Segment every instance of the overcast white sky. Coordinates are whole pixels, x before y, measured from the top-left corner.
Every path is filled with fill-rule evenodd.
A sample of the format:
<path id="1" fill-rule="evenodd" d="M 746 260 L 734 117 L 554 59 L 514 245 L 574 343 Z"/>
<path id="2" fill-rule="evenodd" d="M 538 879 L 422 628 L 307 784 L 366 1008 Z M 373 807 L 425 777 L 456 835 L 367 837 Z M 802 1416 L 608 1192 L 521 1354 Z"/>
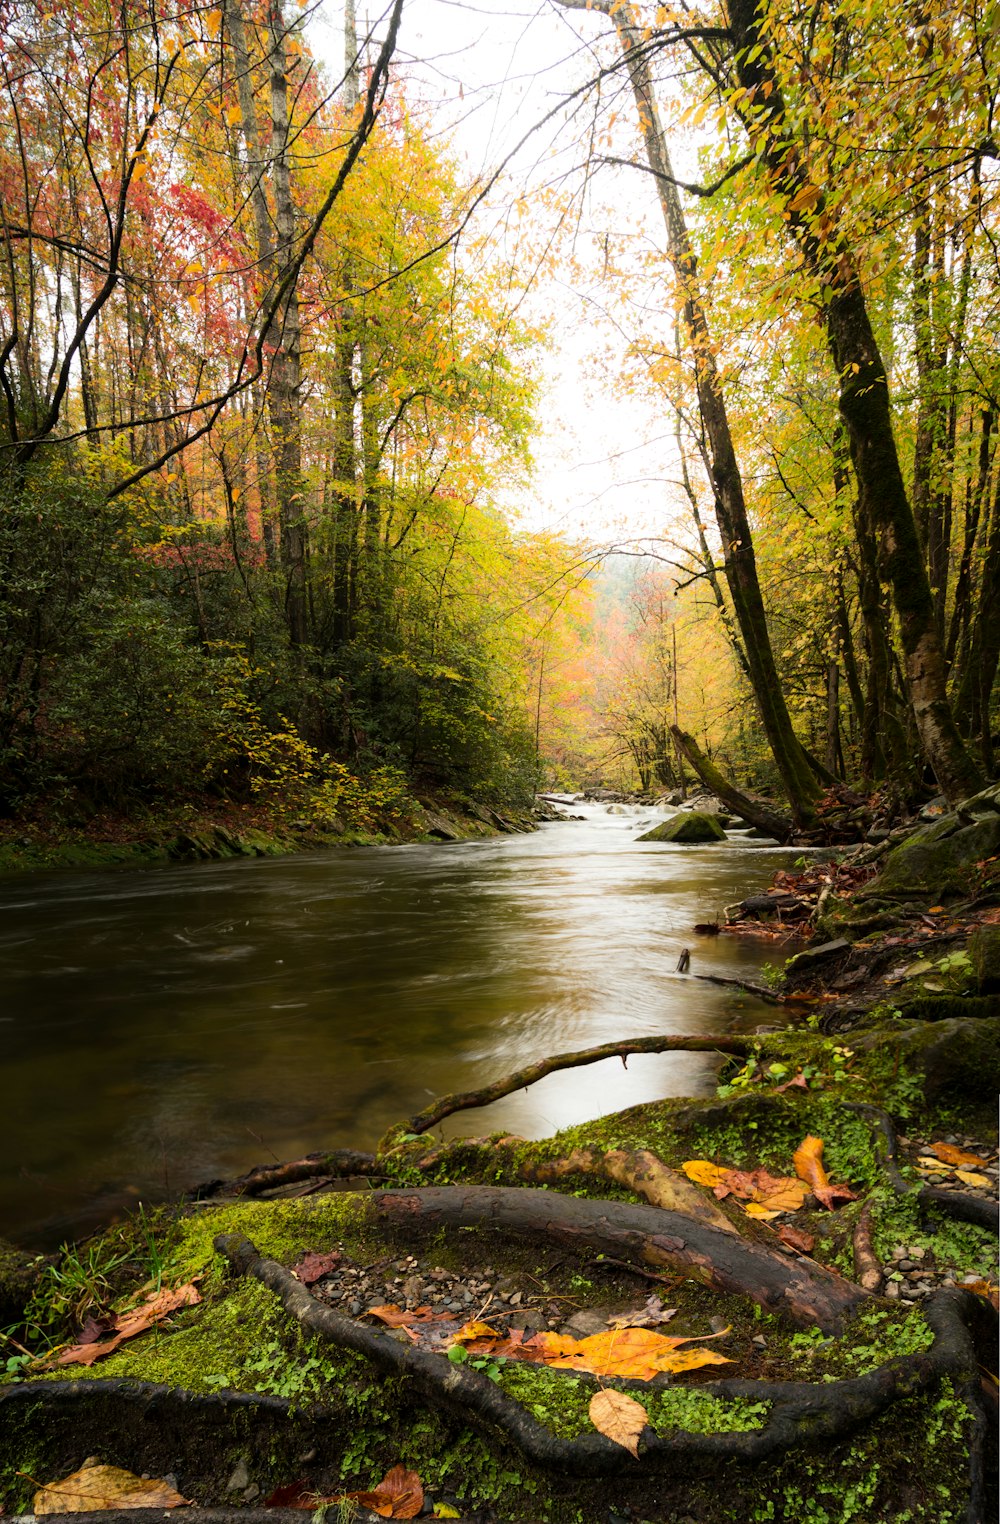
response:
<path id="1" fill-rule="evenodd" d="M 532 316 L 545 318 L 552 344 L 543 361 L 542 433 L 536 444 L 537 476 L 531 498 L 516 505 L 528 527 L 550 529 L 603 542 L 660 534 L 675 515 L 680 498 L 667 479 L 676 477 L 671 418 L 624 395 L 612 357 L 626 344 L 601 317 L 601 307 L 615 295 L 603 282 L 597 254 L 593 276 L 583 284 L 560 277 L 559 270 L 539 278 L 531 297 Z M 472 178 L 492 172 L 534 125 L 592 75 L 599 56 L 610 57 L 610 27 L 604 18 L 582 12 L 567 13 L 549 0 L 489 4 L 490 0 L 405 0 L 396 67 L 406 79 L 408 102 L 457 149 Z M 578 251 L 597 250 L 592 233 L 608 229 L 651 246 L 662 247 L 663 231 L 653 185 L 647 176 L 625 169 L 603 169 L 594 181 L 579 221 Z M 583 118 L 575 128 L 558 119 L 529 137 L 509 169 L 507 196 L 494 194 L 488 214 L 500 220 L 514 191 L 559 181 L 583 163 Z M 314 46 L 336 78 L 342 69 L 342 11 L 337 0 L 330 0 L 311 30 Z M 623 155 L 640 155 L 630 94 L 622 100 Z M 364 0 L 358 0 L 358 32 L 366 28 Z"/>

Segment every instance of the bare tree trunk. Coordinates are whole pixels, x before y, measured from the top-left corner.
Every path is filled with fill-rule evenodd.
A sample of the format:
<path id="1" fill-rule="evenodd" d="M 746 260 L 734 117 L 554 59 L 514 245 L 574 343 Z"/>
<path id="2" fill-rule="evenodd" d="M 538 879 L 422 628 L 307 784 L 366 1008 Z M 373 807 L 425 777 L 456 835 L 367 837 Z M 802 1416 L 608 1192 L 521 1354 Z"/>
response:
<path id="1" fill-rule="evenodd" d="M 667 235 L 667 253 L 684 296 L 684 322 L 694 362 L 699 407 L 708 441 L 716 514 L 722 543 L 725 569 L 762 722 L 796 822 L 802 826 L 811 821 L 821 789 L 794 733 L 773 655 L 759 580 L 740 470 L 736 456 L 694 255 L 660 119 L 643 36 L 632 20 L 629 8 L 610 0 L 558 0 L 566 8 L 598 9 L 612 20 L 622 46 L 642 129 L 648 165 L 655 178 Z"/>

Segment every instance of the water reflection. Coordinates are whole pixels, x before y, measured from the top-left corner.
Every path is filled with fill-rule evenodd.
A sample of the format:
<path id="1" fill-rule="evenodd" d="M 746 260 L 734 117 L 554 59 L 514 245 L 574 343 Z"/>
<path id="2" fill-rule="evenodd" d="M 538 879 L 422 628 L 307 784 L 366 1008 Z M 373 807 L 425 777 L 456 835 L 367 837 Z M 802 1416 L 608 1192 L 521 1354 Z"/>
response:
<path id="1" fill-rule="evenodd" d="M 772 1009 L 674 973 L 681 947 L 692 946 L 694 971 L 734 974 L 756 967 L 760 952 L 725 938 L 694 941 L 689 928 L 765 882 L 790 854 L 743 844 L 676 848 L 636 842 L 651 813 L 618 816 L 592 806 L 585 821 L 546 826 L 535 835 L 471 843 L 109 873 L 13 878 L 0 886 L 5 1096 L 0 1232 L 38 1241 L 79 1228 L 129 1197 L 153 1195 L 324 1145 L 371 1146 L 388 1125 L 443 1091 L 468 1088 L 547 1053 L 658 1031 L 709 1032 L 773 1019 Z M 531 1090 L 453 1120 L 450 1132 L 507 1128 L 531 1136 L 657 1095 L 704 1093 L 712 1084 L 713 1062 L 697 1055 L 665 1055 L 610 1062 L 549 1077 Z"/>

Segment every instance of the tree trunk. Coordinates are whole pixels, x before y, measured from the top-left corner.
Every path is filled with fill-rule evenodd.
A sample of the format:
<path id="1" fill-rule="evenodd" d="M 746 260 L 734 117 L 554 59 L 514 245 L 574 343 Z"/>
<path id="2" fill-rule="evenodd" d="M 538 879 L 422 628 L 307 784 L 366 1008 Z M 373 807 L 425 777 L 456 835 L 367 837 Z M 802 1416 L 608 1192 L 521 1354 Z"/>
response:
<path id="1" fill-rule="evenodd" d="M 735 69 L 744 95 L 740 110 L 762 164 L 786 200 L 786 215 L 809 270 L 827 294 L 821 312 L 840 388 L 839 408 L 847 429 L 851 457 L 858 486 L 859 518 L 873 530 L 882 548 L 882 563 L 891 587 L 903 651 L 907 692 L 923 752 L 947 798 L 954 803 L 982 789 L 984 778 L 961 740 L 947 696 L 944 659 L 929 582 L 893 435 L 887 374 L 872 328 L 857 265 L 849 245 L 835 231 L 820 237 L 820 217 L 830 218 L 822 189 L 811 184 L 803 150 L 792 135 L 771 57 L 769 33 L 756 0 L 728 0 Z"/>
<path id="2" fill-rule="evenodd" d="M 684 298 L 684 322 L 694 362 L 699 408 L 709 445 L 716 514 L 723 548 L 724 563 L 759 713 L 797 825 L 810 823 L 821 789 L 795 735 L 782 690 L 770 640 L 741 478 L 693 252 L 663 130 L 641 32 L 633 23 L 628 9 L 608 0 L 558 0 L 566 8 L 598 9 L 612 20 L 622 46 L 641 125 L 649 167 L 655 178 L 666 230 L 668 255 Z"/>
<path id="3" fill-rule="evenodd" d="M 767 802 L 743 793 L 732 784 L 701 750 L 693 737 L 676 726 L 671 726 L 671 733 L 678 747 L 706 788 L 725 803 L 732 812 L 751 825 L 782 841 L 788 840 L 792 834 L 793 820 L 776 812 Z"/>

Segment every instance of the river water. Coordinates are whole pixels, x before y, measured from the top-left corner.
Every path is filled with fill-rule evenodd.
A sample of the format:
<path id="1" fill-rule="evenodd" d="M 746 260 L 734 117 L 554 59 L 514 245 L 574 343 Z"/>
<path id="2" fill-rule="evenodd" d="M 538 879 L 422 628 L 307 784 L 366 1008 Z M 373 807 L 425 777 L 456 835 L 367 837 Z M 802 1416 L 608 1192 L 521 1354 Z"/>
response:
<path id="1" fill-rule="evenodd" d="M 583 806 L 585 820 L 544 825 L 536 834 L 460 844 L 374 848 L 282 858 L 132 870 L 17 876 L 0 881 L 0 1047 L 4 1052 L 0 1146 L 0 1235 L 44 1246 L 106 1219 L 127 1205 L 325 1146 L 371 1147 L 390 1124 L 417 1111 L 436 1094 L 474 1087 L 543 1055 L 637 1035 L 747 1029 L 776 1019 L 773 1007 L 674 972 L 682 947 L 692 948 L 692 973 L 751 974 L 769 950 L 728 938 L 696 938 L 690 927 L 765 884 L 794 854 L 742 841 L 687 847 L 637 843 L 636 836 L 659 818 L 654 811 Z M 445 1132 L 481 1133 L 501 1127 L 530 1137 L 656 1096 L 711 1093 L 717 1063 L 707 1056 L 678 1054 L 615 1060 L 550 1076 L 528 1091 L 452 1119 Z"/>

